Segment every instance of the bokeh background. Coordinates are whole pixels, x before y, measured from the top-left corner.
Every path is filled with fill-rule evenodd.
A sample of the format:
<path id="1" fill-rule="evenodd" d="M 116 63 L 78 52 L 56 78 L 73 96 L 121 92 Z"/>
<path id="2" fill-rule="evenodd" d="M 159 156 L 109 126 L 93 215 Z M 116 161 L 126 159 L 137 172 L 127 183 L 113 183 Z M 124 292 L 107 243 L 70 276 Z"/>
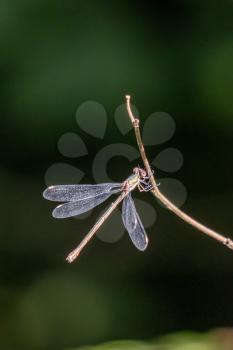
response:
<path id="1" fill-rule="evenodd" d="M 116 107 L 124 101 L 124 95 L 129 92 L 141 113 L 142 124 L 151 112 L 164 111 L 172 115 L 177 125 L 176 135 L 165 146 L 177 147 L 182 151 L 185 161 L 183 168 L 174 175 L 188 188 L 188 199 L 183 208 L 204 223 L 233 238 L 232 201 L 233 100 L 232 96 L 233 72 L 233 2 L 229 0 L 182 0 L 145 2 L 139 1 L 58 1 L 0 0 L 0 29 L 1 153 L 0 177 L 1 183 L 0 285 L 0 349 L 62 349 L 120 339 L 149 339 L 175 332 L 188 330 L 200 332 L 233 326 L 233 255 L 231 251 L 199 233 L 161 207 L 148 195 L 146 200 L 157 208 L 158 220 L 148 231 L 150 242 L 148 250 L 142 254 L 131 245 L 127 235 L 116 244 L 108 244 L 96 239 L 85 250 L 77 263 L 69 266 L 63 259 L 95 221 L 99 212 L 99 208 L 88 219 L 57 221 L 50 216 L 52 205 L 44 200 L 41 194 L 45 187 L 44 176 L 48 167 L 55 162 L 67 162 L 57 149 L 57 140 L 64 132 L 74 132 L 81 136 L 88 148 L 89 156 L 67 161 L 85 172 L 83 183 L 93 183 L 91 170 L 93 157 L 103 146 L 113 142 L 125 142 L 135 147 L 133 131 L 124 137 L 116 127 L 113 114 Z M 108 113 L 108 127 L 105 138 L 99 141 L 79 129 L 75 121 L 75 113 L 79 105 L 88 100 L 95 100 L 104 105 Z M 117 157 L 109 163 L 108 171 L 115 180 L 120 181 L 126 177 L 134 165 L 122 157 Z M 151 160 L 164 146 L 147 148 Z M 93 114 L 93 124 L 99 123 Z"/>

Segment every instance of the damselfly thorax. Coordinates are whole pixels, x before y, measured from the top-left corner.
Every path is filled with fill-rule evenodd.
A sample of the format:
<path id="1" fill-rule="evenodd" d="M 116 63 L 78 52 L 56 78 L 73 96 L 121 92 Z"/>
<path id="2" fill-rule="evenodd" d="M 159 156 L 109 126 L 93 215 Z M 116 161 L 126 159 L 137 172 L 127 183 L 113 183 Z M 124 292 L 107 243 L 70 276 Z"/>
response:
<path id="1" fill-rule="evenodd" d="M 132 198 L 131 193 L 136 187 L 141 191 L 149 191 L 151 187 L 150 179 L 145 170 L 139 167 L 133 168 L 133 174 L 126 179 L 123 183 L 106 183 L 94 185 L 60 185 L 52 186 L 46 189 L 43 194 L 44 198 L 53 201 L 64 202 L 63 204 L 59 205 L 54 209 L 52 214 L 54 218 L 65 218 L 79 215 L 97 206 L 106 200 L 112 195 L 121 192 L 121 193 L 100 218 L 81 242 L 68 256 L 67 260 L 71 262 L 76 259 L 80 252 L 93 236 L 99 228 L 119 204 L 123 199 L 122 212 L 122 217 L 123 223 L 134 245 L 140 250 L 145 250 L 148 244 L 148 239 L 141 221 L 137 212 Z"/>

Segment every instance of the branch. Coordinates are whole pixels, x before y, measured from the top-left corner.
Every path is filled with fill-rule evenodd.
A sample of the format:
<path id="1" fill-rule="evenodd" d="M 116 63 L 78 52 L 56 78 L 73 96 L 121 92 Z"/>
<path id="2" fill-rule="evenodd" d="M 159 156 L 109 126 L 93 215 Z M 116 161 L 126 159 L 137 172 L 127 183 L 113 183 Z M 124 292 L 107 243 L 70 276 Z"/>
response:
<path id="1" fill-rule="evenodd" d="M 188 215 L 181 210 L 166 197 L 161 193 L 158 187 L 156 179 L 151 169 L 149 162 L 147 158 L 142 140 L 140 131 L 139 126 L 139 119 L 134 117 L 131 109 L 130 100 L 130 96 L 126 94 L 126 105 L 128 114 L 132 124 L 134 128 L 136 138 L 141 157 L 148 175 L 151 179 L 151 183 L 153 187 L 151 191 L 156 198 L 160 200 L 166 207 L 168 209 L 183 220 L 197 229 L 202 232 L 223 244 L 224 245 L 233 250 L 233 241 L 229 238 L 227 238 L 204 225 L 197 221 L 193 218 Z"/>

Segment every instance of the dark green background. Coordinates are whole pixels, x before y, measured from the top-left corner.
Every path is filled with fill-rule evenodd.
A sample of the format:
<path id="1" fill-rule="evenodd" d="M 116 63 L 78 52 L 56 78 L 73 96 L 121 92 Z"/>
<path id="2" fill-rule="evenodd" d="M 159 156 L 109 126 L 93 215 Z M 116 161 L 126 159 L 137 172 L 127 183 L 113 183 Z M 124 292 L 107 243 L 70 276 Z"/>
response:
<path id="1" fill-rule="evenodd" d="M 186 329 L 202 331 L 218 327 L 233 326 L 233 253 L 195 230 L 158 206 L 149 195 L 146 200 L 157 207 L 158 221 L 148 232 L 150 243 L 148 250 L 142 254 L 134 249 L 126 236 L 116 244 L 105 244 L 97 239 L 93 241 L 74 265 L 66 265 L 64 257 L 96 219 L 99 210 L 88 219 L 81 221 L 55 221 L 50 217 L 51 204 L 42 199 L 41 194 L 45 187 L 44 175 L 48 166 L 58 161 L 67 161 L 56 149 L 57 140 L 65 132 L 77 132 L 87 144 L 90 156 L 69 162 L 86 172 L 83 183 L 94 181 L 91 175 L 92 156 L 105 145 L 115 142 L 125 142 L 135 146 L 133 133 L 123 137 L 115 126 L 113 115 L 115 108 L 124 101 L 124 93 L 130 93 L 141 112 L 143 122 L 151 112 L 164 111 L 172 115 L 178 125 L 175 137 L 164 146 L 147 148 L 150 159 L 167 146 L 177 147 L 182 151 L 185 161 L 183 168 L 174 176 L 185 184 L 188 190 L 188 199 L 183 209 L 224 234 L 233 237 L 232 205 L 233 97 L 233 4 L 231 0 L 154 1 L 153 5 L 142 1 L 57 1 L 1 0 L 0 5 L 0 32 L 1 160 L 0 171 L 1 187 L 0 282 L 0 349 L 59 349 L 115 339 L 129 338 L 142 339 Z M 75 111 L 79 105 L 88 100 L 95 100 L 104 105 L 108 113 L 108 128 L 105 140 L 99 141 L 79 130 L 75 120 Z M 119 181 L 127 177 L 132 166 L 123 157 L 109 163 L 109 173 Z"/>

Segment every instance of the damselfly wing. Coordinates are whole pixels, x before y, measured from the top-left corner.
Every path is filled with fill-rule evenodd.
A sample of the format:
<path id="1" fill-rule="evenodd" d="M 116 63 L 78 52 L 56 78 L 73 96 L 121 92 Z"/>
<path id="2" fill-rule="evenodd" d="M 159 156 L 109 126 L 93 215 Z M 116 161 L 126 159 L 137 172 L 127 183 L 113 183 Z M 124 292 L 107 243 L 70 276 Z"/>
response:
<path id="1" fill-rule="evenodd" d="M 52 186 L 46 189 L 43 194 L 44 198 L 52 201 L 67 202 L 58 206 L 53 210 L 52 215 L 55 218 L 66 218 L 74 216 L 79 215 L 92 209 L 100 204 L 109 198 L 113 194 L 121 191 L 122 184 L 118 183 L 104 183 L 106 184 L 92 185 L 62 185 Z"/>
<path id="2" fill-rule="evenodd" d="M 121 189 L 123 183 L 104 183 L 98 184 L 92 185 L 94 184 L 87 185 L 89 184 L 73 185 L 57 185 L 48 187 L 43 193 L 44 198 L 52 201 L 63 202 L 78 201 L 82 199 L 92 198 L 104 193 L 114 193 L 115 189 L 117 191 Z"/>
<path id="3" fill-rule="evenodd" d="M 148 238 L 140 218 L 136 210 L 136 208 L 130 192 L 124 199 L 123 201 L 122 210 L 122 219 L 125 227 L 128 232 L 131 239 L 133 243 L 137 249 L 143 251 L 147 248 L 148 242 Z"/>

